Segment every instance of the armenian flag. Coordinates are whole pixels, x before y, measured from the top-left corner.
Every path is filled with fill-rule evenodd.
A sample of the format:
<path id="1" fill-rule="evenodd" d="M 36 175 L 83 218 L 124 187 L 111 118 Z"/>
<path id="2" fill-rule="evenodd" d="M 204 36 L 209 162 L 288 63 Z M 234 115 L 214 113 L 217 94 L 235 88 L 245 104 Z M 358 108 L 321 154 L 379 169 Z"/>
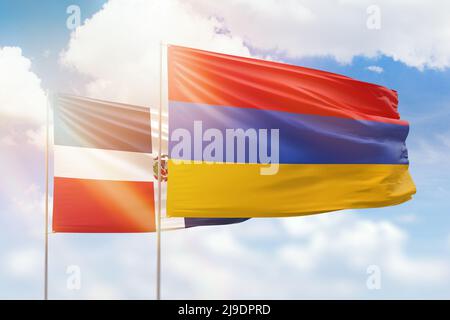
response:
<path id="1" fill-rule="evenodd" d="M 169 173 L 167 204 L 167 215 L 173 217 L 275 217 L 304 215 L 346 209 L 381 207 L 399 204 L 409 200 L 415 192 L 415 186 L 408 170 L 409 162 L 405 143 L 409 130 L 409 123 L 399 118 L 397 92 L 382 86 L 360 81 L 341 75 L 302 67 L 175 46 L 168 46 L 169 140 Z"/>

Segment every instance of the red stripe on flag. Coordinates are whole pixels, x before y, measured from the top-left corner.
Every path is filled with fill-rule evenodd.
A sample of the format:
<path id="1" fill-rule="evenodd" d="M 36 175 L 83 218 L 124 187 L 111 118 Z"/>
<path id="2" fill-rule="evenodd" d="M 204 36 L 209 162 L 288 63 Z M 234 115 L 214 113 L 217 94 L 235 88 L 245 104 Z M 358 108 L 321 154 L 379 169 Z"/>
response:
<path id="1" fill-rule="evenodd" d="M 226 106 L 272 110 L 304 114 L 308 114 L 385 122 L 407 125 L 407 121 L 402 121 L 397 110 L 398 99 L 396 91 L 381 86 L 356 80 L 345 76 L 307 68 L 261 60 L 228 55 L 175 46 L 170 46 L 168 50 L 169 100 L 174 101 L 196 103 L 219 106 Z"/>
<path id="2" fill-rule="evenodd" d="M 54 232 L 93 233 L 155 232 L 154 195 L 153 182 L 112 181 L 108 180 L 96 180 L 68 178 L 54 177 L 54 195 L 53 228 Z"/>

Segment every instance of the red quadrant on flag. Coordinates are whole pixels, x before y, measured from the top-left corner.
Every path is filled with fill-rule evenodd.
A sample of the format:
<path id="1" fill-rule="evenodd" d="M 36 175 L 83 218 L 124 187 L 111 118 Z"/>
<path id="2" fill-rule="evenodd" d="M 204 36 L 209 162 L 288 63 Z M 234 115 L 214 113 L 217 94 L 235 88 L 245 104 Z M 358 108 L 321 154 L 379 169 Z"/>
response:
<path id="1" fill-rule="evenodd" d="M 379 121 L 403 125 L 407 125 L 406 121 L 401 120 L 397 109 L 398 99 L 397 92 L 382 86 L 360 81 L 341 75 L 318 70 L 274 62 L 229 55 L 176 46 L 169 46 L 168 51 L 169 101 L 174 102 L 180 102 L 218 106 L 225 106 L 239 108 L 254 108 L 260 110 L 269 110 L 323 116 L 331 116 L 350 119 Z"/>
<path id="2" fill-rule="evenodd" d="M 99 233 L 142 232 L 155 232 L 155 224 L 153 195 L 154 191 L 152 182 L 136 181 L 122 181 L 100 180 L 54 177 L 55 190 L 54 197 L 54 211 L 60 213 L 53 216 L 53 231 L 58 232 L 92 232 Z"/>

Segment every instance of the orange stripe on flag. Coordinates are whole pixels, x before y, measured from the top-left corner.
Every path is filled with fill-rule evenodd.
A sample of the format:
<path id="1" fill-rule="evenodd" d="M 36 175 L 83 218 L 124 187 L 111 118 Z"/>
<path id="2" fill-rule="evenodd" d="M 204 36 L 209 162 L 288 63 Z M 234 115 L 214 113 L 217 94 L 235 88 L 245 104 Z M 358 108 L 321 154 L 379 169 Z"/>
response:
<path id="1" fill-rule="evenodd" d="M 406 121 L 401 120 L 397 108 L 398 100 L 397 93 L 393 90 L 377 85 L 360 81 L 341 75 L 287 64 L 229 55 L 176 46 L 168 46 L 168 64 L 169 98 L 170 102 L 184 102 L 217 106 L 226 106 L 240 108 L 251 108 L 280 111 L 294 113 L 378 121 L 406 125 Z"/>

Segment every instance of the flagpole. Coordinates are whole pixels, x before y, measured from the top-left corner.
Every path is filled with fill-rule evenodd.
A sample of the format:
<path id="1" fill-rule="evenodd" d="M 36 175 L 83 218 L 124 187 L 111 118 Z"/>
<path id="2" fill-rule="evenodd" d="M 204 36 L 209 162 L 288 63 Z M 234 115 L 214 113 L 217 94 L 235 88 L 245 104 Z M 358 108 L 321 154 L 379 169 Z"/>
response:
<path id="1" fill-rule="evenodd" d="M 162 115 L 163 93 L 163 44 L 161 40 L 160 45 L 160 97 L 159 110 L 158 133 L 158 198 L 157 223 L 156 225 L 157 229 L 157 236 L 156 238 L 157 246 L 156 287 L 156 300 L 161 300 L 161 201 L 162 197 L 161 186 L 161 165 L 162 143 Z"/>
<path id="2" fill-rule="evenodd" d="M 48 211 L 49 205 L 48 201 L 49 183 L 48 179 L 49 169 L 49 117 L 50 99 L 50 95 L 48 89 L 47 92 L 46 115 L 46 141 L 45 146 L 46 144 L 45 151 L 45 242 L 44 275 L 44 300 L 48 300 L 48 219 Z"/>

